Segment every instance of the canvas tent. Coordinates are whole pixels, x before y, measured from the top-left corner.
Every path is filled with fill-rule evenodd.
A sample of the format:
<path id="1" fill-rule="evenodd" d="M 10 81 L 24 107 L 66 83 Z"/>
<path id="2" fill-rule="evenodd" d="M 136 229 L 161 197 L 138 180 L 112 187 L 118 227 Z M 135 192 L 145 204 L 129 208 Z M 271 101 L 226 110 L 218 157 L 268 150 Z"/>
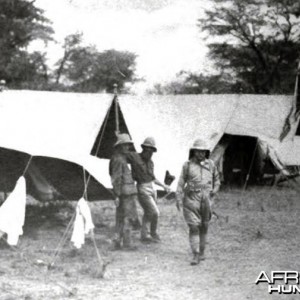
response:
<path id="1" fill-rule="evenodd" d="M 33 156 L 26 174 L 26 180 L 30 191 L 39 193 L 39 197 L 48 197 L 52 195 L 64 199 L 78 200 L 83 195 L 84 187 L 83 168 L 92 175 L 88 190 L 90 197 L 102 199 L 111 199 L 112 195 L 101 183 L 101 173 L 108 170 L 101 170 L 98 164 L 99 159 L 89 155 L 97 135 L 112 101 L 112 95 L 92 95 L 46 92 L 20 91 L 5 91 L 0 94 L 0 182 L 6 191 L 11 191 L 16 181 L 22 174 L 31 156 Z M 42 188 L 43 192 L 37 191 Z"/>
<path id="2" fill-rule="evenodd" d="M 295 154 L 293 162 L 288 162 L 285 156 L 289 151 L 278 152 L 280 145 L 288 143 L 294 145 L 292 138 L 297 124 L 295 123 L 293 128 L 283 143 L 279 143 L 278 137 L 280 136 L 285 119 L 294 100 L 293 97 L 283 96 L 243 95 L 202 95 L 196 96 L 183 97 L 179 96 L 172 100 L 174 108 L 170 110 L 168 107 L 160 108 L 164 114 L 168 114 L 173 120 L 163 121 L 171 127 L 176 127 L 174 134 L 175 139 L 179 132 L 180 139 L 176 145 L 182 153 L 186 153 L 192 142 L 198 137 L 204 138 L 210 144 L 210 149 L 213 153 L 223 140 L 224 135 L 229 135 L 239 140 L 243 137 L 241 143 L 251 156 L 254 150 L 253 139 L 257 138 L 260 146 L 264 142 L 267 146 L 267 150 L 275 156 L 280 156 L 280 159 L 284 165 L 291 163 L 300 165 L 300 148 Z M 215 155 L 216 160 L 222 158 L 222 155 Z M 232 145 L 233 140 L 228 142 L 229 146 Z M 185 112 L 180 117 L 180 112 Z M 157 102 L 162 102 L 160 98 Z M 175 109 L 175 113 L 170 112 Z"/>
<path id="3" fill-rule="evenodd" d="M 216 161 L 221 161 L 234 140 L 243 142 L 249 140 L 247 148 L 250 157 L 257 143 L 261 152 L 272 159 L 275 166 L 282 168 L 288 165 L 300 165 L 299 137 L 294 137 L 298 121 L 294 122 L 288 134 L 281 143 L 279 139 L 285 122 L 295 99 L 291 96 L 239 95 L 208 95 L 142 96 L 122 95 L 118 97 L 118 107 L 112 100 L 114 95 L 104 94 L 82 94 L 51 92 L 23 91 L 6 91 L 0 94 L 0 147 L 6 151 L 10 151 L 7 155 L 8 167 L 2 169 L 1 178 L 13 177 L 12 183 L 23 172 L 30 155 L 34 155 L 31 164 L 36 169 L 28 173 L 28 180 L 33 190 L 38 185 L 47 182 L 52 192 L 70 199 L 78 200 L 83 191 L 83 168 L 93 176 L 89 189 L 90 199 L 108 199 L 112 197 L 106 188 L 111 187 L 108 171 L 108 159 L 112 155 L 116 126 L 116 110 L 118 111 L 120 131 L 129 133 L 134 141 L 136 150 L 140 152 L 140 145 L 147 136 L 153 136 L 157 143 L 158 152 L 154 154 L 156 174 L 159 179 L 163 179 L 166 169 L 178 178 L 183 162 L 188 159 L 189 148 L 195 139 L 201 138 L 207 141 Z M 20 165 L 12 164 L 11 151 Z M 36 178 L 46 178 L 38 183 Z M 0 164 L 4 161 L 0 155 Z"/>
<path id="4" fill-rule="evenodd" d="M 299 121 L 294 122 L 289 133 L 281 143 L 279 139 L 286 119 L 294 102 L 294 96 L 246 95 L 188 95 L 166 96 L 137 96 L 123 95 L 119 97 L 120 115 L 121 123 L 126 125 L 135 143 L 135 148 L 139 151 L 143 139 L 148 136 L 154 136 L 157 142 L 158 151 L 154 156 L 157 177 L 162 179 L 167 169 L 178 178 L 182 164 L 188 157 L 189 148 L 195 139 L 200 138 L 204 139 L 209 143 L 213 159 L 218 162 L 224 158 L 224 153 L 234 151 L 234 155 L 240 152 L 238 148 L 227 148 L 235 144 L 243 144 L 248 156 L 248 168 L 254 152 L 263 154 L 263 158 L 270 158 L 273 165 L 278 169 L 291 165 L 300 165 L 300 157 L 299 138 L 295 134 Z M 104 152 L 100 151 L 101 157 L 105 157 Z M 113 108 L 110 112 L 114 114 Z"/>

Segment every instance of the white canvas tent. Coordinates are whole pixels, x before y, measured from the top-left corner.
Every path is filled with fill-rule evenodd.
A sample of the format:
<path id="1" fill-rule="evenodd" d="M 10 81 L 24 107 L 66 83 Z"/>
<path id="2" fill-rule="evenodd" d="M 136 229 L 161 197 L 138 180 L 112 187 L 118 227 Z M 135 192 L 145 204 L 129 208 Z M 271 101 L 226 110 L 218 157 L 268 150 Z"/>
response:
<path id="1" fill-rule="evenodd" d="M 283 126 L 293 104 L 294 97 L 290 96 L 246 95 L 179 95 L 177 96 L 150 96 L 140 97 L 122 96 L 119 100 L 120 106 L 131 134 L 137 146 L 141 143 L 146 136 L 154 136 L 157 142 L 158 150 L 154 157 L 157 167 L 157 176 L 162 179 L 166 169 L 178 177 L 180 172 L 182 163 L 188 158 L 189 148 L 195 139 L 200 138 L 204 139 L 209 143 L 211 152 L 215 149 L 224 134 L 236 136 L 245 136 L 257 138 L 262 148 L 284 165 L 300 165 L 300 158 L 299 137 L 294 137 L 299 120 L 293 124 L 290 132 L 282 142 L 279 141 Z"/>
<path id="2" fill-rule="evenodd" d="M 20 91 L 5 91 L 0 94 L 0 145 L 4 151 L 10 149 L 25 153 L 21 164 L 21 154 L 15 155 L 15 163 L 19 165 L 14 177 L 21 175 L 30 156 L 34 156 L 33 163 L 37 166 L 44 165 L 43 176 L 52 171 L 56 181 L 63 185 L 75 178 L 64 178 L 64 174 L 69 177 L 76 168 L 77 175 L 82 178 L 82 166 L 100 183 L 102 178 L 101 174 L 107 172 L 98 165 L 99 159 L 89 155 L 98 133 L 112 102 L 113 96 L 106 94 L 79 94 L 48 92 Z M 9 156 L 6 151 L 1 161 L 1 166 L 8 166 Z M 107 198 L 109 195 L 101 185 L 99 199 Z M 1 177 L 9 175 L 2 170 Z M 84 183 L 82 179 L 81 188 Z"/>
<path id="3" fill-rule="evenodd" d="M 1 146 L 25 152 L 34 155 L 54 157 L 71 161 L 84 163 L 88 156 L 103 121 L 112 101 L 112 95 L 84 94 L 48 92 L 20 91 L 5 91 L 0 94 L 0 110 Z"/>
<path id="4" fill-rule="evenodd" d="M 200 138 L 204 139 L 210 144 L 210 150 L 220 148 L 219 154 L 226 149 L 219 143 L 225 135 L 245 137 L 252 137 L 258 140 L 264 152 L 273 158 L 274 162 L 280 161 L 280 166 L 293 165 L 300 165 L 299 137 L 295 137 L 296 128 L 299 122 L 294 122 L 289 133 L 283 141 L 279 140 L 285 121 L 293 104 L 294 98 L 290 96 L 242 95 L 189 95 L 167 96 L 142 96 L 120 95 L 119 102 L 120 132 L 129 132 L 134 141 L 136 150 L 140 152 L 140 145 L 147 136 L 153 136 L 157 143 L 158 152 L 153 157 L 155 164 L 156 174 L 159 179 L 163 179 L 166 169 L 178 178 L 183 162 L 188 159 L 189 148 L 195 139 Z M 112 101 L 114 95 L 104 94 L 82 94 L 51 92 L 21 91 L 6 91 L 0 94 L 0 148 L 17 150 L 35 156 L 34 162 L 45 166 L 43 174 L 47 173 L 51 167 L 52 163 L 43 161 L 44 156 L 59 159 L 59 163 L 54 163 L 54 170 L 63 167 L 59 176 L 63 176 L 64 171 L 72 182 L 72 169 L 67 170 L 72 163 L 85 168 L 101 185 L 98 195 L 98 199 L 105 199 L 108 195 L 103 187 L 111 188 L 108 170 L 108 159 L 112 153 L 115 140 L 116 121 L 115 107 Z"/>

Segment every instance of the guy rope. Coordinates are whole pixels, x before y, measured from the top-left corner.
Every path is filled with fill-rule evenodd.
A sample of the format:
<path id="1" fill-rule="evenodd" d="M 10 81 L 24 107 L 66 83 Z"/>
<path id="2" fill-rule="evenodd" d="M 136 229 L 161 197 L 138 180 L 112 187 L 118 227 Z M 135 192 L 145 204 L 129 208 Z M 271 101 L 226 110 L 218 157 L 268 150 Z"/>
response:
<path id="1" fill-rule="evenodd" d="M 75 219 L 76 212 L 74 212 L 61 239 L 56 250 L 55 251 L 51 263 L 47 266 L 53 267 L 55 262 L 65 243 L 72 228 L 73 223 Z M 108 263 L 104 261 L 97 246 L 95 238 L 94 230 L 92 228 L 90 235 L 92 239 L 99 265 L 100 270 L 99 271 L 99 277 L 103 278 L 105 271 L 106 267 Z M 95 156 L 97 156 L 102 142 L 106 126 L 107 126 L 108 119 L 112 105 L 110 105 L 105 117 L 103 125 L 103 129 L 100 136 L 96 149 Z M 90 181 L 91 175 L 86 176 L 86 171 L 83 167 L 84 190 L 82 197 L 88 201 L 88 186 Z M 115 88 L 114 97 L 112 101 L 115 103 L 116 111 L 118 110 L 117 103 L 117 97 L 116 86 Z M 118 116 L 116 113 L 116 123 L 117 129 L 119 125 Z"/>

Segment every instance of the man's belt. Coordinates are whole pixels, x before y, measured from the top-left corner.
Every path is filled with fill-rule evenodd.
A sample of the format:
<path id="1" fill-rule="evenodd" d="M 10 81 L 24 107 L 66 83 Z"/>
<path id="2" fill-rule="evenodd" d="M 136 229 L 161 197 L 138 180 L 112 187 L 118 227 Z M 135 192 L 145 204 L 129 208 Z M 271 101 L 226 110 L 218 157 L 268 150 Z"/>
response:
<path id="1" fill-rule="evenodd" d="M 190 192 L 202 192 L 203 190 L 204 189 L 198 188 L 199 189 L 194 189 L 188 188 L 187 191 Z"/>
<path id="2" fill-rule="evenodd" d="M 210 186 L 202 184 L 194 184 L 188 183 L 187 186 L 186 190 L 188 191 L 195 192 L 200 192 L 206 190 L 210 188 Z"/>

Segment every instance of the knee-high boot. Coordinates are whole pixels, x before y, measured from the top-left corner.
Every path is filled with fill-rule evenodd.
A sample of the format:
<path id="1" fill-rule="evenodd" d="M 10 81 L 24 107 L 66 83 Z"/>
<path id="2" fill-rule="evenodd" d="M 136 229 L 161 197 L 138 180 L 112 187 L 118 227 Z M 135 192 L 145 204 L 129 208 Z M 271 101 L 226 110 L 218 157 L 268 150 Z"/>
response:
<path id="1" fill-rule="evenodd" d="M 144 213 L 142 220 L 141 235 L 141 240 L 146 240 L 148 237 L 148 229 L 147 227 L 149 222 L 147 216 L 146 217 Z"/>
<path id="2" fill-rule="evenodd" d="M 201 228 L 200 229 L 200 248 L 199 246 L 200 253 L 199 260 L 204 260 L 205 258 L 205 254 L 204 256 L 205 249 L 207 238 L 208 224 L 202 224 Z"/>
<path id="3" fill-rule="evenodd" d="M 199 262 L 199 228 L 196 226 L 189 226 L 189 239 L 190 245 L 193 255 L 192 262 L 191 260 L 191 265 L 197 265 Z"/>

